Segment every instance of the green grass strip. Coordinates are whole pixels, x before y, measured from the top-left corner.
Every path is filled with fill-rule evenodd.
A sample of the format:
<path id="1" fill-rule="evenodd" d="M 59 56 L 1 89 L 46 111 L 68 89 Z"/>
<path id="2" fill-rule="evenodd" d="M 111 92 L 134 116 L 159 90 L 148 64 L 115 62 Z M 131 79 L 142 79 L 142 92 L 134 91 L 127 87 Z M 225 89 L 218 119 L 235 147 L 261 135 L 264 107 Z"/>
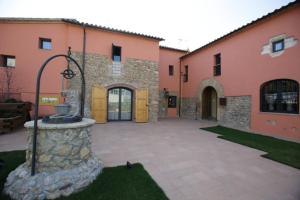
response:
<path id="1" fill-rule="evenodd" d="M 299 169 L 300 169 L 300 144 L 295 142 L 287 141 L 268 136 L 260 135 L 243 131 L 238 130 L 224 127 L 220 126 L 213 127 L 201 128 L 201 129 L 215 133 L 219 134 L 218 138 L 220 138 L 240 144 L 260 150 L 267 152 L 267 154 L 261 156 Z"/>
<path id="2" fill-rule="evenodd" d="M 0 168 L 0 199 L 3 200 L 8 200 L 11 198 L 9 198 L 2 193 L 4 187 L 5 181 L 6 183 L 6 178 L 11 171 L 12 171 L 21 164 L 25 162 L 25 151 L 12 151 L 8 152 L 0 152 L 0 159 L 4 161 L 4 166 L 1 170 Z"/>
<path id="3" fill-rule="evenodd" d="M 137 163 L 138 164 L 133 164 L 131 169 L 127 169 L 126 166 L 108 167 L 103 169 L 102 173 L 100 174 L 94 182 L 81 192 L 74 194 L 68 197 L 59 198 L 59 200 L 88 200 L 86 199 L 95 200 L 167 200 L 167 197 L 162 190 L 151 177 L 143 167 L 141 164 Z M 19 165 L 25 161 L 25 151 L 13 151 L 11 152 L 0 152 L 0 159 L 5 160 L 5 166 L 0 172 L 0 191 L 2 191 L 7 175 L 8 177 L 9 172 L 13 170 Z M 9 200 L 10 198 L 0 193 L 0 199 Z"/>

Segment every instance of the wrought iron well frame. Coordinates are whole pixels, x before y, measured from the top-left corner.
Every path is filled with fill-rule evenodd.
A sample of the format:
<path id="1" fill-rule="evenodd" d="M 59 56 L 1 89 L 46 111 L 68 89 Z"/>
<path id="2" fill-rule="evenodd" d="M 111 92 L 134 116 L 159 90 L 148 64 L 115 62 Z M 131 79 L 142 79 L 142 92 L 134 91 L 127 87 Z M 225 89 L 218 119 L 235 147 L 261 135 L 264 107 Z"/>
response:
<path id="1" fill-rule="evenodd" d="M 32 144 L 32 154 L 31 171 L 31 175 L 33 176 L 35 175 L 36 155 L 37 136 L 38 124 L 38 115 L 39 107 L 40 87 L 40 82 L 43 71 L 47 64 L 54 59 L 60 57 L 65 57 L 67 61 L 71 61 L 75 63 L 75 64 L 79 70 L 81 75 L 81 103 L 80 114 L 82 118 L 84 115 L 84 111 L 85 91 L 85 82 L 84 73 L 80 66 L 75 59 L 71 57 L 69 52 L 69 55 L 62 54 L 58 54 L 51 57 L 46 60 L 41 67 L 38 73 L 37 79 L 36 82 L 36 91 L 35 100 L 34 119 L 34 128 Z M 70 49 L 69 47 L 69 51 L 70 53 Z"/>

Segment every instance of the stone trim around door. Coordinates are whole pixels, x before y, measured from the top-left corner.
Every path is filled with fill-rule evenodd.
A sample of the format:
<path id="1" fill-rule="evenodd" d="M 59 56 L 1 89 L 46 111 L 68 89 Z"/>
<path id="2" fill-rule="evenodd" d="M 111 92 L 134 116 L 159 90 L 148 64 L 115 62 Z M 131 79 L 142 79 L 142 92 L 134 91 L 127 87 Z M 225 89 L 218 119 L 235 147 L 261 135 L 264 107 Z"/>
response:
<path id="1" fill-rule="evenodd" d="M 120 67 L 117 76 L 113 71 L 113 64 L 111 59 L 109 56 L 91 53 L 87 53 L 86 56 L 85 74 L 86 84 L 85 112 L 85 117 L 90 117 L 91 97 L 91 93 L 93 85 L 99 85 L 108 89 L 109 87 L 123 86 L 134 90 L 142 88 L 147 88 L 149 92 L 149 96 L 148 100 L 149 104 L 149 122 L 156 122 L 158 117 L 159 103 L 159 81 L 158 62 L 156 61 L 143 60 L 132 58 L 126 58 L 119 67 Z M 80 90 L 80 77 L 78 76 L 69 81 L 69 88 Z M 72 52 L 72 57 L 81 63 L 82 59 L 82 52 Z M 72 70 L 74 68 L 71 63 Z M 77 73 L 76 69 L 73 70 Z"/>
<path id="2" fill-rule="evenodd" d="M 220 106 L 219 102 L 219 98 L 223 98 L 224 96 L 224 90 L 222 85 L 216 79 L 212 78 L 208 79 L 206 79 L 202 81 L 201 82 L 198 90 L 197 97 L 197 103 L 196 101 L 197 109 L 197 118 L 202 119 L 202 103 L 203 91 L 209 86 L 214 88 L 217 94 L 217 119 L 218 121 L 222 119 L 224 114 L 224 106 Z"/>

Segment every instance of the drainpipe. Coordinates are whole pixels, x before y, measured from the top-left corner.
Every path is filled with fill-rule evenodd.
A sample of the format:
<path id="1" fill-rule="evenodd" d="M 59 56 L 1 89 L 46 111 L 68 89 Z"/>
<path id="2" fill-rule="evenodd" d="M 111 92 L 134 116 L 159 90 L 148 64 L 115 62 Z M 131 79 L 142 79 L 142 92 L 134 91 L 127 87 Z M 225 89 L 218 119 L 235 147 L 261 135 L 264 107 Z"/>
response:
<path id="1" fill-rule="evenodd" d="M 85 64 L 86 48 L 86 27 L 84 23 L 82 23 L 83 31 L 83 48 L 82 53 L 83 51 L 82 56 L 82 74 L 83 72 L 82 76 L 85 76 Z M 85 91 L 86 89 L 84 84 L 82 84 L 82 86 L 81 91 Z M 84 109 L 83 111 L 83 118 L 84 116 Z"/>
<path id="2" fill-rule="evenodd" d="M 82 70 L 84 74 L 85 71 L 85 61 L 86 47 L 86 27 L 84 23 L 82 23 L 83 31 L 83 49 L 82 53 L 83 51 L 82 58 Z"/>
<path id="3" fill-rule="evenodd" d="M 182 85 L 181 81 L 182 83 L 181 79 L 182 75 L 180 74 L 182 74 L 181 67 L 181 58 L 179 58 L 179 109 L 178 107 L 179 115 L 179 119 L 181 116 L 181 112 L 182 98 L 182 93 L 181 93 L 182 91 L 181 86 L 182 88 L 181 83 Z"/>
<path id="4" fill-rule="evenodd" d="M 81 76 L 85 76 L 85 52 L 86 40 L 86 36 L 85 25 L 86 24 L 82 23 L 83 32 L 82 47 L 82 71 L 83 75 Z M 84 85 L 82 85 L 81 91 L 85 91 L 85 88 L 82 88 L 86 86 Z M 84 110 L 83 112 L 83 118 L 84 116 Z"/>

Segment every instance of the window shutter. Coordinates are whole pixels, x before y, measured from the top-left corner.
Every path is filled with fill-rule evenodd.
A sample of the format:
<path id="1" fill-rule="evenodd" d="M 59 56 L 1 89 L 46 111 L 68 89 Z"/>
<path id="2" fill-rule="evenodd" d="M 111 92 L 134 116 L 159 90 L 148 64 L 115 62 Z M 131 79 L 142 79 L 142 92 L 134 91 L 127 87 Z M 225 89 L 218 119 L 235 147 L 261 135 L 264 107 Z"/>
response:
<path id="1" fill-rule="evenodd" d="M 107 104 L 106 89 L 102 87 L 98 86 L 93 86 L 92 89 L 91 108 L 91 112 L 92 118 L 96 120 L 96 123 L 106 123 L 107 117 Z"/>
<path id="2" fill-rule="evenodd" d="M 0 66 L 3 67 L 4 65 L 4 56 L 2 54 L 0 57 Z"/>
<path id="3" fill-rule="evenodd" d="M 221 65 L 216 65 L 218 66 L 214 66 L 214 76 L 220 76 L 221 74 Z"/>
<path id="4" fill-rule="evenodd" d="M 136 90 L 135 105 L 135 121 L 138 122 L 148 122 L 148 89 L 138 89 Z"/>

